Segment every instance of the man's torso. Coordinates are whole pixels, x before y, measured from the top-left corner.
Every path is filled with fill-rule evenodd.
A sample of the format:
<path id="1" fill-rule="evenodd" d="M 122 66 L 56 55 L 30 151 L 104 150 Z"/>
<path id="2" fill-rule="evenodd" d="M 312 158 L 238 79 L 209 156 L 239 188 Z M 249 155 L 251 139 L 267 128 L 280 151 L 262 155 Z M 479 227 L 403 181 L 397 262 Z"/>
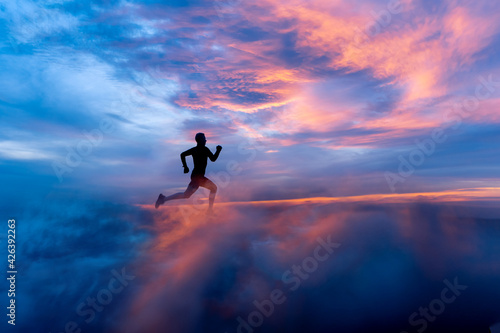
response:
<path id="1" fill-rule="evenodd" d="M 207 151 L 208 148 L 205 146 L 196 146 L 191 149 L 194 165 L 193 171 L 192 172 L 191 177 L 196 176 L 204 176 L 205 174 L 207 163 L 208 156 Z"/>

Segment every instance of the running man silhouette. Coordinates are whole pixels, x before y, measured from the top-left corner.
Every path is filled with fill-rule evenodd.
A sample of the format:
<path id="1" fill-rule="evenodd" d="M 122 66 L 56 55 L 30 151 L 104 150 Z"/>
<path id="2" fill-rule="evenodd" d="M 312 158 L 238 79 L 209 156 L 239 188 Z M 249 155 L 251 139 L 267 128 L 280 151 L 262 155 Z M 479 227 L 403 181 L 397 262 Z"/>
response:
<path id="1" fill-rule="evenodd" d="M 197 133 L 195 137 L 197 144 L 198 145 L 180 154 L 184 173 L 188 173 L 189 169 L 186 163 L 186 156 L 193 156 L 194 167 L 191 176 L 191 181 L 185 191 L 174 194 L 167 197 L 160 193 L 155 204 L 156 209 L 167 201 L 177 199 L 184 199 L 192 196 L 200 186 L 210 190 L 209 199 L 209 212 L 212 210 L 217 189 L 217 186 L 210 180 L 204 176 L 205 174 L 207 163 L 207 157 L 213 162 L 216 161 L 222 149 L 222 148 L 219 144 L 216 148 L 216 153 L 213 155 L 209 148 L 205 146 L 207 141 L 205 137 L 204 133 Z"/>

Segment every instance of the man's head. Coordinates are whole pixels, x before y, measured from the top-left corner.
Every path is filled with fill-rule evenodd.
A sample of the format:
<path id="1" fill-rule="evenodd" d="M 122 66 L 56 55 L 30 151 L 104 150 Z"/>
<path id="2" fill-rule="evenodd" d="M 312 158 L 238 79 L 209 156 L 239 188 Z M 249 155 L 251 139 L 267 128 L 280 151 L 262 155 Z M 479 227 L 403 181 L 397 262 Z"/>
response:
<path id="1" fill-rule="evenodd" d="M 206 139 L 204 133 L 198 133 L 195 135 L 195 139 L 198 145 L 202 145 L 203 146 L 205 145 L 207 140 Z"/>

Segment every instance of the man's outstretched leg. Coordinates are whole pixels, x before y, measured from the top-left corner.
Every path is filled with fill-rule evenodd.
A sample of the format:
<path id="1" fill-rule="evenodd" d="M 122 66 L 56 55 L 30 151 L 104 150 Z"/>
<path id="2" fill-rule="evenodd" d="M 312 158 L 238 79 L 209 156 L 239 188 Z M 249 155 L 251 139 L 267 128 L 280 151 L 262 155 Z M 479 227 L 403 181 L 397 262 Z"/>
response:
<path id="1" fill-rule="evenodd" d="M 167 201 L 178 199 L 185 199 L 191 197 L 194 192 L 198 189 L 199 185 L 193 184 L 193 182 L 191 182 L 188 186 L 185 192 L 179 192 L 174 194 L 167 197 L 160 193 L 157 200 L 155 204 L 156 209 Z"/>
<path id="2" fill-rule="evenodd" d="M 164 204 L 165 200 L 166 197 L 161 193 L 160 193 L 155 204 L 155 209 L 158 209 L 159 206 L 163 204 Z"/>

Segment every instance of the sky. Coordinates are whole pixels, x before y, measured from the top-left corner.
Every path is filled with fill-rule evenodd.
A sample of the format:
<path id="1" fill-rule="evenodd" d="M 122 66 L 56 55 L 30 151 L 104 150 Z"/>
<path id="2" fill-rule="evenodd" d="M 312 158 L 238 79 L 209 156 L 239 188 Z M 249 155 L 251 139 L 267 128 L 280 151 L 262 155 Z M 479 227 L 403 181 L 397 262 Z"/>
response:
<path id="1" fill-rule="evenodd" d="M 286 1 L 252 1 L 101 1 L 2 1 L 0 27 L 2 34 L 0 88 L 1 114 L 0 151 L 3 182 L 16 189 L 34 183 L 42 194 L 55 188 L 71 191 L 84 188 L 93 195 L 123 195 L 126 202 L 149 203 L 158 190 L 171 191 L 186 185 L 178 155 L 194 145 L 194 133 L 204 132 L 213 151 L 218 143 L 224 147 L 220 160 L 208 168 L 214 174 L 225 173 L 237 163 L 239 172 L 232 180 L 235 185 L 220 191 L 225 201 L 391 193 L 423 192 L 498 186 L 498 103 L 500 85 L 499 32 L 499 5 L 490 1 Z"/>
<path id="2" fill-rule="evenodd" d="M 489 297 L 477 323 L 486 327 L 500 318 L 487 311 L 500 291 L 480 289 L 499 276 L 499 263 L 489 255 L 498 250 L 497 228 L 488 223 L 499 219 L 494 208 L 500 195 L 500 112 L 500 3 L 486 0 L 286 0 L 168 0 L 123 1 L 5 0 L 0 1 L 0 188 L 2 217 L 19 219 L 20 264 L 27 282 L 20 294 L 27 307 L 20 309 L 26 330 L 60 332 L 72 317 L 83 319 L 73 310 L 89 295 L 96 295 L 122 267 L 128 267 L 138 278 L 88 328 L 98 332 L 136 332 L 146 324 L 159 331 L 172 325 L 172 332 L 198 332 L 202 326 L 235 331 L 236 318 L 250 311 L 253 298 L 264 299 L 277 276 L 314 249 L 316 236 L 337 231 L 342 254 L 326 268 L 290 302 L 261 331 L 274 331 L 289 317 L 287 333 L 307 329 L 325 330 L 333 325 L 326 312 L 342 309 L 343 319 L 334 323 L 339 330 L 376 328 L 404 330 L 411 312 L 441 290 L 444 278 L 453 279 L 458 274 L 477 286 L 476 298 Z M 207 176 L 218 185 L 219 222 L 212 227 L 198 213 L 208 200 L 201 189 L 186 206 L 174 204 L 162 212 L 151 208 L 160 192 L 167 194 L 183 191 L 190 180 L 181 168 L 180 153 L 194 146 L 197 132 L 206 133 L 208 148 L 223 147 L 219 160 L 208 165 Z M 391 281 L 411 280 L 425 290 L 420 297 L 401 283 L 399 291 L 409 299 L 401 306 L 397 292 L 387 294 L 388 305 L 403 317 L 384 315 L 371 302 L 374 288 L 389 289 L 368 279 L 373 268 L 380 282 L 388 275 Z M 365 248 L 370 239 L 358 222 L 374 223 L 375 238 L 388 243 Z M 325 313 L 312 314 L 303 309 L 324 305 L 332 294 L 339 299 L 325 307 Z M 442 239 L 447 249 L 434 263 L 425 246 L 438 250 Z M 470 314 L 471 308 L 463 303 L 456 312 Z M 177 320 L 182 313 L 192 319 L 188 325 Z M 419 233 L 419 219 L 430 226 Z M 334 282 L 347 288 L 338 295 Z M 442 323 L 449 324 L 453 316 L 449 311 Z M 35 316 L 27 309 L 45 308 Z M 456 230 L 463 222 L 469 234 Z M 457 250 L 464 262 L 453 261 Z"/>

